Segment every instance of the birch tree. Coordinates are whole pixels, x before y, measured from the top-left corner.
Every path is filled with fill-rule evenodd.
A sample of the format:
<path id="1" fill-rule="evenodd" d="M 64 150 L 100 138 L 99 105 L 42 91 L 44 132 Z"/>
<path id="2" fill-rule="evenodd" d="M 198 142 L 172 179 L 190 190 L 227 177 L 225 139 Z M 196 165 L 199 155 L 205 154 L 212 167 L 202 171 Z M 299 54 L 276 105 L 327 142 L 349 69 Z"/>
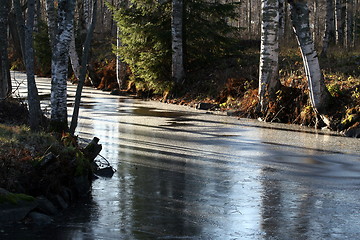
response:
<path id="1" fill-rule="evenodd" d="M 8 1 L 4 0 L 1 0 L 0 3 L 0 101 L 5 99 L 11 92 L 11 82 L 9 69 L 8 56 L 7 50 L 8 42 L 7 34 L 8 18 L 8 14 L 9 10 Z"/>
<path id="2" fill-rule="evenodd" d="M 326 0 L 326 11 L 325 28 L 322 43 L 322 48 L 321 55 L 324 57 L 326 57 L 328 48 L 330 43 L 334 38 L 334 30 L 335 26 L 334 25 L 334 0 Z"/>
<path id="3" fill-rule="evenodd" d="M 116 76 L 120 91 L 122 88 L 122 75 L 121 77 L 122 68 L 123 64 L 121 60 L 121 56 L 118 54 L 116 54 Z M 117 26 L 116 37 L 116 47 L 118 50 L 121 46 L 120 30 L 119 26 Z"/>
<path id="4" fill-rule="evenodd" d="M 171 23 L 172 45 L 172 78 L 176 84 L 181 84 L 183 81 L 185 76 L 184 65 L 184 61 L 183 38 L 183 0 L 172 0 L 172 14 Z"/>
<path id="5" fill-rule="evenodd" d="M 306 0 L 289 0 L 291 7 L 291 17 L 293 25 L 293 29 L 295 33 L 301 52 L 303 60 L 306 76 L 307 77 L 311 103 L 316 112 L 320 114 L 325 114 L 328 106 L 329 102 L 330 95 L 325 85 L 323 77 L 321 71 L 316 51 L 314 45 L 310 30 L 309 19 L 309 11 L 308 6 Z"/>
<path id="6" fill-rule="evenodd" d="M 40 105 L 40 101 L 35 81 L 34 72 L 34 59 L 33 36 L 34 21 L 35 9 L 35 0 L 27 0 L 27 18 L 25 28 L 25 57 L 27 80 L 28 97 L 29 113 L 29 122 L 31 130 L 38 130 L 40 126 L 41 120 L 42 115 Z"/>
<path id="7" fill-rule="evenodd" d="M 278 42 L 279 28 L 279 4 L 278 0 L 262 0 L 262 12 L 261 35 L 260 65 L 259 72 L 259 101 L 260 107 L 262 112 L 266 111 L 265 106 L 266 108 L 268 102 L 275 97 L 275 95 L 281 84 L 278 77 L 278 60 L 279 46 Z"/>
<path id="8" fill-rule="evenodd" d="M 345 26 L 345 40 L 344 40 L 346 49 L 347 48 L 349 48 L 353 46 L 353 28 L 354 8 L 354 1 L 352 0 L 346 0 L 345 6 L 346 6 Z"/>
<path id="9" fill-rule="evenodd" d="M 343 45 L 344 43 L 344 36 L 345 18 L 345 7 L 344 0 L 335 0 L 335 19 L 336 37 L 336 44 L 339 45 Z"/>
<path id="10" fill-rule="evenodd" d="M 279 18 L 279 34 L 278 32 L 279 37 L 284 37 L 285 33 L 286 13 L 286 7 L 285 0 L 278 0 Z"/>
<path id="11" fill-rule="evenodd" d="M 51 70 L 52 74 L 51 85 L 51 128 L 56 131 L 63 131 L 68 129 L 67 120 L 67 90 L 68 68 L 68 56 L 69 46 L 71 39 L 71 33 L 73 29 L 74 11 L 74 0 L 58 0 L 57 18 L 57 22 L 55 23 L 51 21 L 55 21 L 55 16 L 51 17 L 52 12 L 48 12 L 49 27 L 49 31 L 56 31 L 56 33 L 50 32 L 50 36 L 52 36 L 54 42 L 52 44 L 52 59 Z M 53 6 L 53 2 L 49 4 Z M 48 2 L 52 0 L 47 0 Z"/>

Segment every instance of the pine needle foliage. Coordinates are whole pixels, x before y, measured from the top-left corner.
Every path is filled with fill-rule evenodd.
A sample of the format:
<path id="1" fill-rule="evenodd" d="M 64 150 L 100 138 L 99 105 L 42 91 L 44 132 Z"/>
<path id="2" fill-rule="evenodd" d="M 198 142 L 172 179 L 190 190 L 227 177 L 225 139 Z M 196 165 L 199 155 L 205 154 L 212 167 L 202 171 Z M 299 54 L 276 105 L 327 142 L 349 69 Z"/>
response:
<path id="1" fill-rule="evenodd" d="M 122 59 L 129 67 L 132 73 L 131 80 L 136 83 L 137 89 L 151 91 L 158 93 L 170 91 L 173 86 L 171 79 L 171 59 L 172 55 L 171 46 L 171 1 L 141 0 L 129 0 L 129 2 L 117 8 L 107 4 L 109 8 L 113 11 L 113 16 L 119 27 L 122 46 L 118 49 L 114 46 L 114 52 L 119 55 Z M 211 2 L 204 0 L 185 0 L 184 24 L 185 47 L 184 45 L 186 71 L 189 72 L 208 66 L 218 59 L 235 52 L 237 28 L 231 26 L 227 23 L 232 19 L 236 18 L 236 10 L 239 3 L 227 3 Z"/>

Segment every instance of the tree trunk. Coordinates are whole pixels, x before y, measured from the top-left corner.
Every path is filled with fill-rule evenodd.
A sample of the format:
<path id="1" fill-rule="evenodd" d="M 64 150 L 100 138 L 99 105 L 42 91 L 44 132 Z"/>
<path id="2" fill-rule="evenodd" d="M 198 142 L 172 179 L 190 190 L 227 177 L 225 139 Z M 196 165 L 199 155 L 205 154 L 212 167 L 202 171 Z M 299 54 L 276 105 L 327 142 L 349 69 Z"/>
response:
<path id="1" fill-rule="evenodd" d="M 260 63 L 259 74 L 259 101 L 261 112 L 265 112 L 269 101 L 275 98 L 275 95 L 281 84 L 278 77 L 278 60 L 279 46 L 278 42 L 279 26 L 279 4 L 278 0 L 262 0 L 262 12 L 261 37 Z"/>
<path id="2" fill-rule="evenodd" d="M 75 30 L 74 27 L 71 33 L 71 39 L 69 47 L 69 55 L 71 63 L 71 64 L 76 80 L 79 80 L 80 74 L 80 67 L 79 58 L 76 49 L 75 34 Z"/>
<path id="3" fill-rule="evenodd" d="M 8 17 L 9 17 L 8 22 L 10 35 L 12 44 L 14 47 L 13 52 L 15 60 L 16 59 L 22 59 L 22 52 L 21 45 L 19 37 L 18 32 L 16 21 L 16 17 L 14 12 L 12 11 L 10 11 Z"/>
<path id="4" fill-rule="evenodd" d="M 323 41 L 322 47 L 321 56 L 326 57 L 328 48 L 331 41 L 333 40 L 334 36 L 334 0 L 326 0 L 326 11 L 325 28 L 324 32 Z"/>
<path id="5" fill-rule="evenodd" d="M 25 28 L 25 22 L 22 13 L 21 7 L 20 0 L 13 0 L 13 4 L 15 13 L 16 20 L 17 32 L 19 38 L 22 56 L 23 63 L 25 64 L 25 42 L 24 38 Z"/>
<path id="6" fill-rule="evenodd" d="M 329 103 L 330 95 L 325 85 L 321 71 L 317 55 L 311 35 L 309 21 L 309 10 L 307 5 L 306 0 L 298 0 L 296 1 L 289 1 L 291 5 L 291 15 L 293 26 L 301 52 L 304 64 L 305 72 L 307 77 L 309 90 L 310 90 L 310 98 L 313 108 L 320 114 L 325 114 Z"/>
<path id="7" fill-rule="evenodd" d="M 46 7 L 48 26 L 48 32 L 51 49 L 54 50 L 55 46 L 57 29 L 56 20 L 56 13 L 55 11 L 54 0 L 46 0 Z"/>
<path id="8" fill-rule="evenodd" d="M 344 42 L 344 30 L 345 24 L 344 0 L 335 0 L 335 18 L 336 36 L 336 44 L 339 46 L 343 46 Z"/>
<path id="9" fill-rule="evenodd" d="M 122 88 L 122 78 L 121 74 L 122 70 L 122 64 L 121 59 L 119 55 L 120 54 L 116 54 L 116 76 L 120 91 Z M 117 32 L 116 45 L 117 49 L 119 49 L 121 45 L 120 32 L 120 30 L 118 26 L 117 28 Z"/>
<path id="10" fill-rule="evenodd" d="M 345 28 L 345 47 L 348 48 L 352 47 L 353 45 L 353 34 L 352 36 L 353 30 L 352 32 L 353 26 L 353 17 L 354 1 L 352 0 L 346 0 L 346 14 L 345 21 L 346 19 Z"/>
<path id="11" fill-rule="evenodd" d="M 6 97 L 10 95 L 11 91 L 11 82 L 9 69 L 8 54 L 7 50 L 8 42 L 7 34 L 8 20 L 8 15 L 9 9 L 8 2 L 5 0 L 1 0 L 0 3 L 0 58 L 0 101 L 5 99 Z"/>
<path id="12" fill-rule="evenodd" d="M 91 6 L 90 1 L 92 0 L 83 0 L 83 15 L 86 26 L 87 24 L 86 28 L 88 29 L 88 26 L 91 20 Z M 95 11 L 96 11 L 96 9 L 92 9 Z"/>
<path id="13" fill-rule="evenodd" d="M 183 0 L 172 0 L 172 17 L 171 21 L 172 43 L 172 77 L 174 82 L 178 85 L 182 83 L 185 77 L 184 65 L 183 36 Z"/>
<path id="14" fill-rule="evenodd" d="M 320 42 L 319 39 L 320 34 L 319 33 L 320 26 L 319 21 L 319 10 L 320 12 L 319 5 L 319 1 L 317 0 L 313 0 L 313 34 L 313 38 L 314 44 L 316 44 Z"/>
<path id="15" fill-rule="evenodd" d="M 88 55 L 90 50 L 90 46 L 96 22 L 96 18 L 97 0 L 94 0 L 93 15 L 91 23 L 88 29 L 88 30 L 83 49 L 83 50 L 80 75 L 79 79 L 75 98 L 75 102 L 73 112 L 70 129 L 70 134 L 74 135 L 76 127 L 77 127 L 79 111 L 80 104 L 83 85 L 85 80 L 86 72 L 87 67 L 86 67 L 88 59 Z"/>
<path id="16" fill-rule="evenodd" d="M 71 39 L 71 33 L 73 29 L 74 11 L 74 0 L 58 0 L 58 13 L 57 34 L 55 34 L 55 42 L 53 45 L 51 71 L 52 71 L 51 92 L 51 126 L 52 130 L 61 132 L 68 130 L 67 121 L 67 90 L 68 68 L 68 56 L 69 46 Z"/>
<path id="17" fill-rule="evenodd" d="M 247 20 L 248 36 L 250 40 L 252 36 L 252 0 L 248 0 L 248 5 L 247 3 L 248 7 L 247 16 Z"/>
<path id="18" fill-rule="evenodd" d="M 285 36 L 285 25 L 286 17 L 285 0 L 278 0 L 279 8 L 279 38 Z"/>
<path id="19" fill-rule="evenodd" d="M 34 72 L 34 60 L 33 37 L 34 19 L 35 9 L 35 0 L 28 0 L 27 3 L 28 8 L 27 10 L 28 14 L 25 29 L 25 58 L 26 66 L 27 82 L 28 94 L 29 116 L 29 122 L 31 130 L 36 131 L 40 128 L 41 116 L 42 115 L 40 105 L 40 101 L 35 81 Z"/>

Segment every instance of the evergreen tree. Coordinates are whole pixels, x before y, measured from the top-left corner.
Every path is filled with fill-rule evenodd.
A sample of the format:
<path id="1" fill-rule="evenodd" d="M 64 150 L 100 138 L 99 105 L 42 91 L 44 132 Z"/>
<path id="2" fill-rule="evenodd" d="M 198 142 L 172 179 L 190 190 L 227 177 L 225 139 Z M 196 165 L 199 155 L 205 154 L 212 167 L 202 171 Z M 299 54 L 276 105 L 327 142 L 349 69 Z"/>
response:
<path id="1" fill-rule="evenodd" d="M 172 52 L 171 35 L 171 2 L 164 2 L 152 0 L 131 0 L 129 5 L 125 4 L 116 9 L 108 4 L 114 13 L 114 18 L 119 26 L 120 39 L 122 44 L 120 48 L 114 50 L 130 68 L 132 73 L 131 79 L 136 82 L 137 87 L 144 90 L 151 90 L 158 93 L 171 90 L 173 86 L 171 75 Z M 185 71 L 190 72 L 196 69 L 203 68 L 213 62 L 218 58 L 225 56 L 234 52 L 235 35 L 238 29 L 230 26 L 227 21 L 236 17 L 235 9 L 239 3 L 216 3 L 203 0 L 189 0 L 184 2 L 184 49 Z"/>

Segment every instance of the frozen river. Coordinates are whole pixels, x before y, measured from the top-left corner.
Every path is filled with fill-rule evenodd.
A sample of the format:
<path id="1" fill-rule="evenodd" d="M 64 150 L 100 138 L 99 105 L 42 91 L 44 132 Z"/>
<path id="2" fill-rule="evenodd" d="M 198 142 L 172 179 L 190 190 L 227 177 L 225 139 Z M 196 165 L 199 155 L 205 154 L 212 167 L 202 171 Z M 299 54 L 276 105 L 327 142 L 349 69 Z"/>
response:
<path id="1" fill-rule="evenodd" d="M 118 170 L 111 179 L 100 178 L 94 181 L 90 200 L 72 207 L 56 218 L 53 224 L 40 227 L 22 225 L 0 229 L 0 239 L 206 239 L 358 239 L 360 234 L 360 140 L 315 131 L 308 128 L 278 124 L 261 123 L 253 120 L 232 118 L 218 114 L 210 114 L 187 107 L 140 100 L 124 96 L 116 96 L 90 88 L 85 88 L 77 133 L 83 139 L 99 138 L 103 148 L 102 154 Z M 50 80 L 45 78 L 37 78 L 39 93 L 43 96 L 43 108 L 48 109 Z M 69 115 L 72 105 L 75 87 L 69 84 Z M 20 83 L 25 76 L 15 72 L 15 77 Z M 25 90 L 22 85 L 19 90 L 22 96 Z"/>

